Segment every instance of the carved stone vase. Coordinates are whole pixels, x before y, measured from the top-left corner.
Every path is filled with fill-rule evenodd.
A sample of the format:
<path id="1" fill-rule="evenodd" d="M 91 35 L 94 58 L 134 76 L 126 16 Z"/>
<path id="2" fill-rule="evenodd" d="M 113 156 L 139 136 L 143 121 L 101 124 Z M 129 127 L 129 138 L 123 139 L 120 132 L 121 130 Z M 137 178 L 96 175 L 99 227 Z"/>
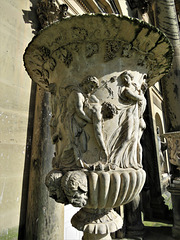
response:
<path id="1" fill-rule="evenodd" d="M 179 239 L 180 233 L 180 131 L 176 131 L 178 132 L 170 132 L 163 134 L 163 137 L 165 137 L 167 141 L 168 149 L 167 147 L 169 158 L 170 163 L 177 167 L 177 173 L 172 175 L 173 180 L 172 181 L 172 182 L 168 188 L 168 190 L 171 194 L 172 199 L 173 211 L 173 219 L 174 221 L 172 231 L 172 235 L 177 239 Z"/>
<path id="2" fill-rule="evenodd" d="M 163 134 L 163 138 L 164 137 L 166 138 L 168 147 L 167 147 L 169 158 L 170 163 L 176 166 L 178 171 L 179 171 L 180 171 L 180 131 L 176 131 L 178 132 L 170 132 Z M 179 172 L 179 176 L 176 177 L 175 181 L 178 181 L 178 179 L 180 184 L 180 172 Z"/>
<path id="3" fill-rule="evenodd" d="M 51 92 L 52 112 L 52 118 L 50 124 L 52 132 L 52 140 L 56 147 L 56 151 L 52 163 L 52 171 L 45 177 L 50 196 L 58 202 L 82 208 L 72 219 L 72 226 L 84 232 L 83 239 L 111 239 L 110 234 L 121 228 L 123 223 L 122 218 L 112 209 L 132 201 L 140 192 L 145 181 L 145 172 L 142 168 L 142 149 L 140 141 L 143 131 L 146 126 L 142 116 L 146 106 L 144 94 L 147 88 L 152 85 L 168 72 L 172 59 L 172 49 L 165 35 L 156 28 L 138 20 L 114 15 L 97 15 L 83 15 L 64 19 L 51 25 L 40 32 L 32 41 L 27 48 L 24 57 L 25 67 L 31 78 L 47 91 Z"/>

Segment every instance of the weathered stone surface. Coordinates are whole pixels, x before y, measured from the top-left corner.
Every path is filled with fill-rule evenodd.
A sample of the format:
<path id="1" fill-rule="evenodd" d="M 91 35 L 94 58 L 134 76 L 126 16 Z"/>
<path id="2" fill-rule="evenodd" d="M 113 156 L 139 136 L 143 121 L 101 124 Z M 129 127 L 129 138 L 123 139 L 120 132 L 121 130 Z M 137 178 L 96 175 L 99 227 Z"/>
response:
<path id="1" fill-rule="evenodd" d="M 110 240 L 111 238 L 110 234 L 90 234 L 85 232 L 83 237 L 82 240 L 84 239 L 85 240 L 95 240 L 102 239 L 103 236 L 103 240 Z"/>
<path id="2" fill-rule="evenodd" d="M 76 17 L 68 18 L 54 24 L 40 32 L 33 40 L 27 49 L 24 59 L 25 61 L 27 70 L 31 78 L 43 87 L 48 90 L 50 84 L 54 82 L 57 77 L 54 70 L 57 66 L 63 79 L 62 85 L 69 80 L 72 84 L 72 78 L 69 78 L 69 75 L 75 68 L 77 73 L 83 69 L 86 69 L 82 77 L 92 75 L 92 68 L 96 77 L 99 78 L 103 71 L 101 64 L 98 69 L 94 69 L 95 67 L 94 59 L 110 61 L 109 68 L 113 73 L 112 60 L 115 60 L 117 67 L 117 61 L 126 62 L 127 65 L 132 66 L 128 68 L 132 70 L 138 66 L 143 65 L 147 68 L 148 78 L 149 76 L 148 82 L 150 86 L 159 80 L 164 74 L 168 72 L 172 59 L 172 49 L 166 36 L 156 28 L 138 20 L 125 17 L 120 17 L 113 15 L 83 15 Z M 135 60 L 131 62 L 132 56 Z M 89 66 L 87 71 L 87 61 Z M 74 78 L 77 77 L 75 73 Z M 121 67 L 122 70 L 124 63 Z"/>
<path id="3" fill-rule="evenodd" d="M 46 176 L 46 184 L 52 197 L 58 202 L 66 204 L 70 203 L 75 206 L 83 207 L 72 220 L 75 227 L 86 232 L 84 239 L 88 238 L 90 234 L 100 234 L 106 239 L 105 235 L 122 227 L 122 221 L 119 215 L 113 212 L 112 208 L 130 202 L 138 195 L 142 188 L 145 180 L 145 173 L 142 169 L 142 148 L 140 142 L 141 137 L 146 125 L 143 119 L 143 115 L 146 105 L 144 94 L 147 88 L 159 79 L 169 69 L 172 57 L 172 49 L 166 37 L 155 28 L 139 21 L 113 15 L 86 15 L 73 18 L 67 18 L 48 27 L 35 37 L 28 47 L 24 56 L 25 65 L 30 77 L 46 90 L 51 92 L 52 113 L 51 126 L 52 141 L 56 146 L 56 151 L 52 163 L 54 169 Z M 133 29 L 127 33 L 128 26 Z M 161 50 L 159 54 L 157 49 Z"/>
<path id="4" fill-rule="evenodd" d="M 29 183 L 28 188 L 29 188 L 28 195 L 26 210 L 26 218 L 21 220 L 19 238 L 28 240 L 37 239 L 41 240 L 46 239 L 51 239 L 58 240 L 64 238 L 63 233 L 63 225 L 61 221 L 64 216 L 64 209 L 62 205 L 58 204 L 47 196 L 46 187 L 44 183 L 47 172 L 51 170 L 51 162 L 50 160 L 53 156 L 54 151 L 54 147 L 52 144 L 50 136 L 50 130 L 49 123 L 51 115 L 51 111 L 49 101 L 50 94 L 44 91 L 42 88 L 38 87 L 36 94 L 36 106 L 35 110 L 33 134 L 30 167 Z"/>
<path id="5" fill-rule="evenodd" d="M 173 183 L 168 189 L 171 194 L 172 199 L 173 211 L 173 217 L 174 221 L 172 230 L 172 234 L 175 239 L 179 239 L 180 233 L 180 181 L 177 182 L 179 183 Z"/>
<path id="6" fill-rule="evenodd" d="M 169 132 L 162 135 L 167 139 L 167 140 L 168 148 L 167 146 L 169 156 L 169 160 L 171 164 L 175 165 L 180 172 L 180 132 L 176 131 L 178 132 Z M 180 177 L 180 173 L 179 176 Z M 180 180 L 180 178 L 178 179 Z"/>
<path id="7" fill-rule="evenodd" d="M 80 170 L 76 171 L 69 171 L 63 175 L 63 172 L 55 170 L 51 171 L 46 178 L 46 184 L 49 189 L 50 195 L 53 198 L 58 202 L 61 202 L 65 204 L 69 202 L 76 207 L 83 207 L 96 209 L 113 208 L 123 205 L 132 200 L 135 196 L 139 194 L 145 181 L 145 172 L 141 169 L 137 170 L 129 169 L 120 169 L 122 170 L 100 171 L 84 171 Z M 54 190 L 56 189 L 60 191 Z"/>
<path id="8" fill-rule="evenodd" d="M 164 32 L 171 42 L 173 46 L 174 50 L 173 66 L 171 70 L 167 76 L 163 78 L 162 85 L 162 91 L 164 102 L 164 106 L 163 110 L 165 114 L 166 126 L 168 132 L 174 132 L 180 130 L 180 113 L 179 109 L 180 101 L 179 93 L 180 87 L 180 70 L 179 72 L 180 66 L 180 42 L 179 27 L 178 18 L 175 5 L 176 1 L 172 0 L 168 0 L 165 2 L 156 0 L 154 3 L 155 15 L 157 27 Z"/>
<path id="9" fill-rule="evenodd" d="M 52 1 L 46 1 L 46 2 L 42 0 L 42 1 L 37 4 L 37 14 L 42 28 L 46 27 L 56 21 L 61 19 L 61 18 L 66 16 L 67 14 L 68 6 L 65 4 L 60 5 L 58 2 Z"/>
<path id="10" fill-rule="evenodd" d="M 122 218 L 112 209 L 92 209 L 82 208 L 81 210 L 76 213 L 73 217 L 71 221 L 73 226 L 79 230 L 89 234 L 95 234 L 104 235 L 113 232 L 117 231 L 118 229 L 122 227 L 123 223 Z"/>
<path id="11" fill-rule="evenodd" d="M 172 182 L 167 190 L 171 193 L 173 210 L 173 217 L 174 221 L 172 230 L 172 234 L 174 238 L 178 239 L 180 235 L 180 132 L 170 132 L 163 134 L 163 135 L 167 140 L 169 160 L 171 164 L 175 165 L 177 168 L 177 173 L 172 175 Z"/>

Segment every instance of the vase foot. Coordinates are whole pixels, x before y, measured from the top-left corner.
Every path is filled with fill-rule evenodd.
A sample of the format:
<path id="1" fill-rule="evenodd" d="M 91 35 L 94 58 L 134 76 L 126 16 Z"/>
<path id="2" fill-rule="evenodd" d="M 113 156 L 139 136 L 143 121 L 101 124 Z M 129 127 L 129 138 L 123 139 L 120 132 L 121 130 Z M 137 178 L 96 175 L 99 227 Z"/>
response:
<path id="1" fill-rule="evenodd" d="M 95 209 L 81 208 L 73 217 L 71 221 L 72 225 L 77 229 L 84 232 L 86 238 L 82 238 L 85 239 L 110 239 L 112 238 L 107 238 L 109 234 L 116 231 L 121 228 L 122 228 L 123 222 L 123 221 L 119 214 L 112 209 Z M 93 238 L 93 235 L 99 235 L 100 238 Z M 91 237 L 92 238 L 87 238 L 90 233 L 89 237 Z"/>
<path id="2" fill-rule="evenodd" d="M 82 240 L 111 240 L 112 239 L 110 235 L 110 233 L 106 234 L 92 234 L 84 232 L 84 234 L 82 238 Z"/>

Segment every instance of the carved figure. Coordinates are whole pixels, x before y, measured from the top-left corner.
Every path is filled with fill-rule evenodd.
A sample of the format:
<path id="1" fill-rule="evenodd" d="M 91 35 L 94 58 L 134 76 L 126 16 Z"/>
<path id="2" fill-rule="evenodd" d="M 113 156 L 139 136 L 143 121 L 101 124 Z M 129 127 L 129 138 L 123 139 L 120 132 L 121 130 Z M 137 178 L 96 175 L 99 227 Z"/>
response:
<path id="1" fill-rule="evenodd" d="M 107 154 L 107 152 L 106 147 L 104 141 L 102 129 L 102 120 L 101 105 L 97 97 L 93 94 L 92 94 L 95 89 L 99 87 L 99 81 L 96 77 L 92 76 L 89 76 L 82 82 L 80 86 L 81 86 L 85 95 L 84 110 L 88 117 L 90 118 L 93 125 L 94 133 L 97 141 L 100 147 L 105 154 L 106 156 Z"/>
<path id="2" fill-rule="evenodd" d="M 161 140 L 160 134 L 160 130 L 158 126 L 157 127 L 157 136 L 158 148 L 160 160 L 161 167 L 163 168 L 163 166 L 165 162 L 164 156 L 163 153 L 167 148 L 167 143 L 162 141 Z"/>
<path id="3" fill-rule="evenodd" d="M 63 176 L 61 184 L 65 194 L 70 204 L 71 203 L 73 206 L 78 207 L 83 207 L 87 204 L 88 196 L 87 197 L 88 187 L 87 178 L 86 174 L 82 171 L 69 171 Z"/>
<path id="4" fill-rule="evenodd" d="M 84 129 L 87 124 L 92 124 L 94 130 L 94 134 L 96 139 L 99 146 L 102 151 L 102 158 L 107 159 L 107 152 L 103 137 L 102 128 L 102 122 L 101 105 L 98 100 L 96 96 L 92 94 L 95 89 L 99 87 L 99 81 L 96 77 L 90 76 L 81 82 L 80 87 L 81 89 L 74 87 L 71 92 L 67 100 L 67 129 L 69 132 L 71 140 L 71 143 L 73 147 L 77 165 L 83 167 L 84 165 L 82 158 L 82 153 L 87 151 L 87 145 L 88 137 Z"/>
<path id="5" fill-rule="evenodd" d="M 145 75 L 142 77 L 137 76 L 133 76 L 130 71 L 125 71 L 120 75 L 118 79 L 119 85 L 119 104 L 120 102 L 119 111 L 119 126 L 116 130 L 112 136 L 110 140 L 110 147 L 112 153 L 110 157 L 110 161 L 116 166 L 122 168 L 129 168 L 129 167 L 137 169 L 142 167 L 142 148 L 140 143 L 140 139 L 143 131 L 146 125 L 143 119 L 143 113 L 145 109 L 146 103 L 145 99 L 144 94 L 146 87 L 145 79 Z"/>
<path id="6" fill-rule="evenodd" d="M 49 191 L 49 196 L 59 203 L 67 204 L 71 203 L 73 206 L 78 207 L 82 207 L 86 205 L 87 203 L 88 196 L 87 195 L 88 189 L 87 178 L 86 174 L 82 171 L 70 171 L 63 175 L 61 171 L 57 170 L 51 170 L 46 177 L 45 182 L 46 185 Z"/>
<path id="7" fill-rule="evenodd" d="M 144 75 L 144 81 L 141 86 L 140 93 L 140 95 L 143 95 L 143 100 L 139 102 L 139 127 L 138 136 L 137 153 L 137 162 L 140 167 L 144 167 L 142 165 L 142 147 L 140 142 L 144 129 L 145 131 L 146 125 L 146 124 L 143 118 L 143 114 L 145 110 L 146 106 L 146 100 L 144 96 L 144 94 L 147 89 L 147 87 L 148 87 L 146 82 L 145 81 L 146 79 L 146 75 Z"/>

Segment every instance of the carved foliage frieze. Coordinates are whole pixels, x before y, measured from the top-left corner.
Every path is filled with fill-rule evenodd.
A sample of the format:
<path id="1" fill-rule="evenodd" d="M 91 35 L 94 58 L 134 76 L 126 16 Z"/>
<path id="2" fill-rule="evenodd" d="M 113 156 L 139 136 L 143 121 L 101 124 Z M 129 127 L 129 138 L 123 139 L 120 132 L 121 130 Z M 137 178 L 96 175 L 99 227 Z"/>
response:
<path id="1" fill-rule="evenodd" d="M 172 49 L 169 43 L 163 34 L 161 33 L 155 28 L 135 19 L 130 19 L 126 17 L 108 16 L 93 15 L 93 16 L 84 15 L 78 17 L 78 21 L 75 23 L 72 16 L 69 20 L 68 18 L 53 24 L 48 29 L 50 33 L 51 37 L 47 39 L 47 31 L 41 32 L 38 37 L 39 41 L 37 42 L 35 37 L 34 45 L 32 44 L 28 51 L 28 62 L 31 67 L 29 71 L 31 76 L 44 87 L 47 87 L 47 81 L 49 81 L 50 75 L 50 71 L 57 66 L 57 61 L 61 60 L 67 68 L 75 64 L 74 60 L 77 52 L 88 59 L 97 57 L 101 54 L 105 54 L 103 56 L 104 62 L 108 62 L 118 58 L 129 58 L 133 57 L 139 66 L 144 66 L 149 70 L 148 74 L 150 81 L 150 85 L 152 85 L 168 71 L 172 58 Z M 47 70 L 44 66 L 45 61 L 43 53 L 38 58 L 36 52 L 38 48 L 42 48 L 44 47 L 50 50 L 49 60 L 46 65 L 50 65 Z"/>
<path id="2" fill-rule="evenodd" d="M 41 84 L 44 86 L 49 87 L 49 77 L 51 72 L 53 72 L 58 62 L 62 62 L 67 67 L 69 67 L 73 59 L 73 57 L 71 51 L 68 46 L 66 47 L 60 47 L 58 48 L 54 51 L 52 51 L 48 48 L 44 46 L 40 46 L 36 51 L 33 56 L 33 58 L 29 63 L 32 69 L 32 73 L 33 71 L 35 73 L 37 77 L 37 80 L 41 86 Z"/>

